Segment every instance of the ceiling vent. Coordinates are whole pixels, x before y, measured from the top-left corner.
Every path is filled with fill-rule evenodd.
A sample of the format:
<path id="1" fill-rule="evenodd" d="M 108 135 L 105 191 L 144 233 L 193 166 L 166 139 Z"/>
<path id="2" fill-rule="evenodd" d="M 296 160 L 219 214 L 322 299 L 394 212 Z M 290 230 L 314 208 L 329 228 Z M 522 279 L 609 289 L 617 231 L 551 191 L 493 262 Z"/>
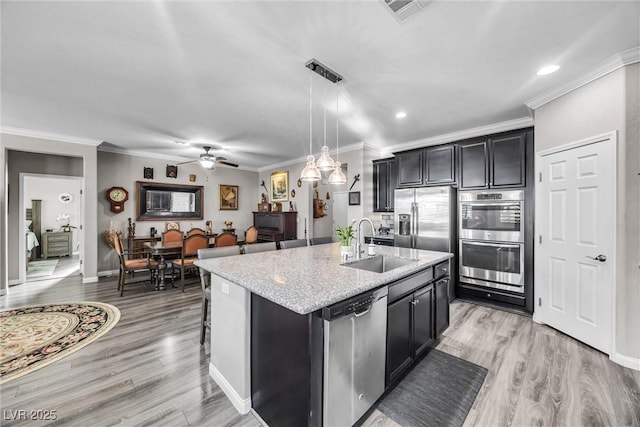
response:
<path id="1" fill-rule="evenodd" d="M 435 0 L 382 0 L 389 11 L 395 16 L 397 20 L 401 22 L 405 21 L 420 11 Z"/>

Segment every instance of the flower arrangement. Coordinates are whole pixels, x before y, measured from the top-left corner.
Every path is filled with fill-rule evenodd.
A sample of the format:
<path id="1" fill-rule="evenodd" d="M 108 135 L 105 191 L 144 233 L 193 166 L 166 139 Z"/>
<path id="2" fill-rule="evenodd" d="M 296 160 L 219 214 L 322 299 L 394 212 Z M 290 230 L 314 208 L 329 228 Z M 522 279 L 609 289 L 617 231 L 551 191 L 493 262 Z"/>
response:
<path id="1" fill-rule="evenodd" d="M 64 222 L 64 225 L 61 226 L 62 230 L 66 232 L 70 232 L 72 228 L 77 228 L 74 226 L 69 225 L 70 215 L 71 214 L 65 213 L 61 214 L 59 214 L 55 219 L 59 222 Z"/>
<path id="2" fill-rule="evenodd" d="M 345 227 L 336 226 L 336 235 L 340 241 L 342 246 L 350 246 L 352 240 L 355 236 L 354 235 L 353 224 L 351 224 Z"/>

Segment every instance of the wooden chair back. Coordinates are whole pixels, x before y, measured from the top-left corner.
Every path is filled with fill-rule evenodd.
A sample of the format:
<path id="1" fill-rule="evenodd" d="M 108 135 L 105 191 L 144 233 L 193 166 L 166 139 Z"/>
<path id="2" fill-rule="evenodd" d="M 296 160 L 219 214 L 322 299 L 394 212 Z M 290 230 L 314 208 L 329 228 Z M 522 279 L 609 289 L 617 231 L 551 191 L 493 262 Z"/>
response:
<path id="1" fill-rule="evenodd" d="M 122 258 L 124 253 L 122 242 L 117 234 L 118 233 L 113 232 L 110 234 L 110 238 L 113 243 L 114 250 L 115 250 L 119 258 Z"/>
<path id="2" fill-rule="evenodd" d="M 202 234 L 195 234 L 185 238 L 183 242 L 182 249 L 182 258 L 191 257 L 195 257 L 199 249 L 203 249 L 208 248 L 209 242 L 209 238 Z"/>
<path id="3" fill-rule="evenodd" d="M 200 228 L 194 227 L 195 228 L 191 228 L 187 233 L 187 237 L 197 234 L 206 235 L 206 231 Z"/>
<path id="4" fill-rule="evenodd" d="M 229 232 L 224 232 L 215 236 L 214 241 L 214 247 L 233 246 L 237 244 L 237 235 Z"/>
<path id="5" fill-rule="evenodd" d="M 165 243 L 169 243 L 178 242 L 182 241 L 184 236 L 182 232 L 178 230 L 168 230 L 162 233 L 162 242 Z"/>
<path id="6" fill-rule="evenodd" d="M 245 232 L 245 244 L 253 244 L 257 242 L 258 232 L 257 228 L 254 226 L 250 226 Z"/>

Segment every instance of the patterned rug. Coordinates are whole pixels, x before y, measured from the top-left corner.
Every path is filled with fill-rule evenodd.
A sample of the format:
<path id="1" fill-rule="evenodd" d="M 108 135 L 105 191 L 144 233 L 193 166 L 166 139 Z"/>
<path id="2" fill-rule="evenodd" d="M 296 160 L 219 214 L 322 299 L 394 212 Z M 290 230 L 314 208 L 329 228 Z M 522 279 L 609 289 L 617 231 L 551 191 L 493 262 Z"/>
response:
<path id="1" fill-rule="evenodd" d="M 120 312 L 115 306 L 96 302 L 75 302 L 24 307 L 0 312 L 0 384 L 4 383 L 52 363 L 78 350 L 101 337 L 117 324 L 120 318 Z"/>
<path id="2" fill-rule="evenodd" d="M 58 263 L 59 259 L 51 259 L 53 260 L 30 261 L 27 265 L 27 278 L 37 277 L 48 276 L 52 275 Z"/>

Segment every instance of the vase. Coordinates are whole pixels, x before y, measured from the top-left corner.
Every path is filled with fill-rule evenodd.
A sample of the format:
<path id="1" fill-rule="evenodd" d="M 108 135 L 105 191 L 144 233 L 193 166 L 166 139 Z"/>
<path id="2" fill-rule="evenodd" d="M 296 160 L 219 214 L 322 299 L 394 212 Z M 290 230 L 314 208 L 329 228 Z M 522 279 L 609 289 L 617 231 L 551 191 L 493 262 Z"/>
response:
<path id="1" fill-rule="evenodd" d="M 341 246 L 341 257 L 345 257 L 343 256 L 349 257 L 353 257 L 353 248 L 350 244 L 349 246 Z"/>

